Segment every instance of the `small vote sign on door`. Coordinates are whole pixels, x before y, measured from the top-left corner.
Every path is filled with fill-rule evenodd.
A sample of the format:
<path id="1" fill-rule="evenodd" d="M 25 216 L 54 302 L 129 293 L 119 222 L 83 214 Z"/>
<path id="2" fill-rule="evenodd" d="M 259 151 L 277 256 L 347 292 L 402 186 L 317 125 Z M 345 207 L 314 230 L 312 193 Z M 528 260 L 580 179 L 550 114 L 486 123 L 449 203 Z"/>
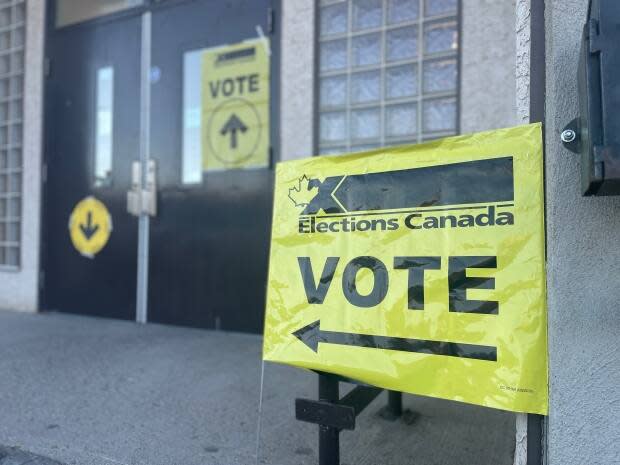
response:
<path id="1" fill-rule="evenodd" d="M 269 57 L 264 40 L 250 40 L 232 45 L 207 49 L 202 53 L 202 109 L 201 114 L 202 136 L 202 158 L 204 171 L 247 168 L 256 168 L 268 166 L 269 160 L 269 85 Z"/>
<path id="2" fill-rule="evenodd" d="M 69 232 L 72 243 L 77 251 L 82 255 L 88 258 L 92 258 L 104 248 L 108 242 L 112 231 L 112 221 L 110 213 L 104 204 L 93 196 L 88 196 L 77 203 L 70 216 L 69 223 Z"/>

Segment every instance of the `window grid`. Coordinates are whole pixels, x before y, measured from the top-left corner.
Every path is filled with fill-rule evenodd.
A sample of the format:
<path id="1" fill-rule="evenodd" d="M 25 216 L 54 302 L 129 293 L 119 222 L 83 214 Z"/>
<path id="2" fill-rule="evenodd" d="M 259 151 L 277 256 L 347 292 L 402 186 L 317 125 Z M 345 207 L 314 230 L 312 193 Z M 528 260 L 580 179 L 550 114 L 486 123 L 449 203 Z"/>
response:
<path id="1" fill-rule="evenodd" d="M 417 18 L 390 22 L 390 6 L 399 0 L 319 0 L 318 67 L 318 150 L 323 154 L 365 150 L 392 144 L 419 142 L 455 134 L 458 127 L 458 32 L 458 0 L 410 0 L 413 9 L 417 4 Z M 407 67 L 415 67 L 415 93 L 402 96 L 388 96 L 388 72 L 392 74 Z M 353 40 L 371 36 L 379 33 L 379 63 L 357 65 L 354 59 Z M 372 71 L 379 72 L 378 97 L 369 101 L 353 101 L 353 78 Z M 394 31 L 403 33 L 409 29 L 416 28 L 414 35 L 408 37 L 406 41 L 417 40 L 415 54 L 395 59 L 389 56 L 388 35 Z M 354 116 L 364 109 L 375 109 L 379 112 L 378 135 L 366 138 L 356 137 Z M 381 2 L 381 21 L 371 27 L 355 29 L 354 24 L 355 5 Z M 345 78 L 346 86 L 344 102 L 325 102 L 322 97 L 323 85 L 327 86 L 325 78 Z M 326 70 L 323 61 L 328 52 L 328 46 L 334 46 L 339 41 L 346 41 L 346 54 L 344 66 Z M 330 15 L 338 7 L 347 9 L 346 29 L 327 32 L 323 30 L 323 15 Z M 415 116 L 415 132 L 401 133 L 390 124 L 388 112 L 397 120 L 398 111 L 409 108 L 408 117 Z M 334 130 L 326 127 L 334 124 L 329 118 L 344 115 L 344 125 L 341 138 L 323 137 Z M 443 89 L 440 80 L 438 85 L 427 85 L 425 73 L 444 73 L 444 82 L 451 83 Z M 431 7 L 447 5 L 449 9 L 428 17 L 425 10 L 427 2 Z M 429 51 L 428 46 L 437 49 L 438 41 L 451 35 L 451 46 Z M 427 35 L 435 34 L 436 41 L 427 41 Z M 441 38 L 442 26 L 448 34 Z M 415 104 L 415 114 L 411 111 Z"/>
<path id="2" fill-rule="evenodd" d="M 22 192 L 23 159 L 22 154 L 23 118 L 24 53 L 25 31 L 25 0 L 0 0 L 0 269 L 9 270 L 18 269 L 20 265 L 21 248 Z"/>

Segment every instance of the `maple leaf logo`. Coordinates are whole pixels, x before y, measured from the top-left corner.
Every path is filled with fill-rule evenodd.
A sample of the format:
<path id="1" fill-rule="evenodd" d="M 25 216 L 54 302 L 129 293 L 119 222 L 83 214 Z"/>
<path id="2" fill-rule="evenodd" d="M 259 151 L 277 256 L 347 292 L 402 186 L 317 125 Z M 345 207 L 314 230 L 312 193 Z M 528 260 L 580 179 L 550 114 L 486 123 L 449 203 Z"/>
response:
<path id="1" fill-rule="evenodd" d="M 304 174 L 298 181 L 296 187 L 289 188 L 288 195 L 289 199 L 293 202 L 296 207 L 306 207 L 310 202 L 316 195 L 319 189 L 315 186 L 310 186 L 311 183 L 309 178 Z"/>

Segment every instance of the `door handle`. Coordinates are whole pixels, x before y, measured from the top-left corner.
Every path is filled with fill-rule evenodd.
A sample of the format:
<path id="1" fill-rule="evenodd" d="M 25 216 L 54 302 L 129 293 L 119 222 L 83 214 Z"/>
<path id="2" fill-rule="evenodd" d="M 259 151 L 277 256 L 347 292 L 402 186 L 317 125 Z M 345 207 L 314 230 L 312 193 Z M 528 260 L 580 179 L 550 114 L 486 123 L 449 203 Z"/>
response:
<path id="1" fill-rule="evenodd" d="M 135 216 L 147 215 L 155 217 L 157 214 L 157 182 L 156 161 L 150 158 L 146 164 L 146 172 L 143 174 L 143 167 L 141 161 L 134 161 L 132 164 L 132 179 L 131 188 L 127 193 L 127 212 Z"/>

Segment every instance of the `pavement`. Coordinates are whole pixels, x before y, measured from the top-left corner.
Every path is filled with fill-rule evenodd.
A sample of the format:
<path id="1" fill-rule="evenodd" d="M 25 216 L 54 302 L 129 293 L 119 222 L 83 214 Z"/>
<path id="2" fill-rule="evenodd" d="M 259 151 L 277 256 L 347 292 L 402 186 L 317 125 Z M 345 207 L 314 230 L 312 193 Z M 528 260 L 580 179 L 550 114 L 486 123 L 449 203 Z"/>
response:
<path id="1" fill-rule="evenodd" d="M 229 333 L 56 314 L 23 314 L 0 311 L 0 465 L 122 465 L 255 465 L 261 367 L 261 336 Z M 404 395 L 404 406 L 412 412 L 398 421 L 388 421 L 377 414 L 387 400 L 385 392 L 359 416 L 356 430 L 341 433 L 342 465 L 513 465 L 515 416 L 511 413 L 454 402 Z M 293 413 L 295 397 L 317 398 L 316 375 L 305 370 L 267 363 L 265 367 L 259 455 L 259 463 L 273 465 L 317 465 L 317 426 L 296 421 Z"/>

